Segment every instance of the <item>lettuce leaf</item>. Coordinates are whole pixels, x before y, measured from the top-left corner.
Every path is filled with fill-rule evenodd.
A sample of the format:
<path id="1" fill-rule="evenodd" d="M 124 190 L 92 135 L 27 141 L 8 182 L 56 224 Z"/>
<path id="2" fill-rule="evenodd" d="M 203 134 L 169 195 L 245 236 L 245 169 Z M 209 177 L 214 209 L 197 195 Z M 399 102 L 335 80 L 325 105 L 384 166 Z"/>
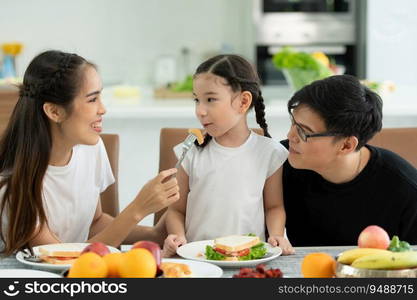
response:
<path id="1" fill-rule="evenodd" d="M 316 80 L 322 79 L 327 77 L 333 75 L 332 70 L 309 54 L 304 52 L 297 52 L 289 47 L 284 47 L 281 51 L 274 54 L 272 60 L 275 67 L 283 71 L 288 82 L 297 90 L 306 85 Z"/>
<path id="2" fill-rule="evenodd" d="M 239 260 L 250 260 L 259 259 L 265 256 L 267 252 L 265 245 L 266 244 L 262 242 L 250 248 L 250 252 L 249 254 L 245 256 L 239 257 Z M 208 260 L 223 260 L 227 257 L 215 251 L 212 246 L 207 245 L 206 248 L 205 255 Z"/>
<path id="3" fill-rule="evenodd" d="M 252 247 L 251 246 L 250 252 L 248 255 L 240 257 L 239 260 L 248 260 L 259 259 L 263 257 L 264 257 L 267 252 L 267 250 L 264 243 L 262 242 L 258 244 Z"/>
<path id="4" fill-rule="evenodd" d="M 207 259 L 212 260 L 224 260 L 225 258 L 225 256 L 215 251 L 212 246 L 207 245 L 206 248 L 205 254 Z"/>

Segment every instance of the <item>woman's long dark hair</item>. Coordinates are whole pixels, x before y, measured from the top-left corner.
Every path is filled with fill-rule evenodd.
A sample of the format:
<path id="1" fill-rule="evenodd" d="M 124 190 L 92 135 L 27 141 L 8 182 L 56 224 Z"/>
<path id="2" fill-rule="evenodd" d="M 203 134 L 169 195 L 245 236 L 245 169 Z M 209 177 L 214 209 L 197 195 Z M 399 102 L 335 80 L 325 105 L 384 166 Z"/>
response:
<path id="1" fill-rule="evenodd" d="M 55 51 L 46 51 L 35 57 L 29 65 L 24 75 L 23 83 L 20 88 L 18 101 L 13 111 L 7 127 L 0 141 L 0 189 L 4 189 L 3 199 L 0 199 L 0 232 L 1 238 L 4 242 L 3 254 L 9 255 L 28 246 L 30 240 L 47 221 L 42 198 L 42 188 L 44 176 L 49 162 L 52 144 L 49 117 L 44 113 L 43 106 L 45 102 L 56 104 L 64 108 L 67 112 L 71 113 L 72 104 L 79 91 L 83 81 L 83 70 L 86 65 L 94 66 L 78 55 Z M 6 217 L 7 222 L 1 222 Z"/>
<path id="2" fill-rule="evenodd" d="M 211 73 L 217 76 L 224 78 L 230 86 L 233 92 L 240 92 L 247 91 L 252 94 L 252 101 L 249 109 L 255 107 L 256 120 L 257 122 L 263 130 L 265 136 L 271 137 L 268 131 L 268 126 L 265 119 L 265 109 L 264 100 L 261 93 L 259 76 L 250 63 L 242 57 L 237 55 L 218 55 L 202 63 L 197 69 L 194 75 L 194 77 L 202 73 Z M 204 143 L 200 146 L 204 147 L 211 139 L 211 136 L 207 134 L 205 138 Z"/>

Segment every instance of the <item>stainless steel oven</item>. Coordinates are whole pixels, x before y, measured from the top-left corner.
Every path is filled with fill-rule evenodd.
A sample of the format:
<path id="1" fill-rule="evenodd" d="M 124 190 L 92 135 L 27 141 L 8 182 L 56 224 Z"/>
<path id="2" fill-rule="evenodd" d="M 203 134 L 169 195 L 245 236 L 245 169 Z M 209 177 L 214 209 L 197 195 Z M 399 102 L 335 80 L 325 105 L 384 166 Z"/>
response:
<path id="1" fill-rule="evenodd" d="M 321 51 L 328 55 L 333 62 L 340 66 L 346 74 L 358 75 L 358 51 L 357 20 L 356 16 L 357 4 L 355 0 L 253 0 L 254 6 L 253 11 L 256 30 L 256 62 L 259 74 L 263 83 L 267 85 L 278 84 L 286 84 L 283 74 L 273 66 L 271 58 L 281 47 L 290 46 L 301 51 L 311 52 L 316 51 Z"/>
<path id="2" fill-rule="evenodd" d="M 296 12 L 319 13 L 349 13 L 352 9 L 352 2 L 348 0 L 264 0 L 262 7 L 263 12 L 267 13 L 284 12 Z"/>

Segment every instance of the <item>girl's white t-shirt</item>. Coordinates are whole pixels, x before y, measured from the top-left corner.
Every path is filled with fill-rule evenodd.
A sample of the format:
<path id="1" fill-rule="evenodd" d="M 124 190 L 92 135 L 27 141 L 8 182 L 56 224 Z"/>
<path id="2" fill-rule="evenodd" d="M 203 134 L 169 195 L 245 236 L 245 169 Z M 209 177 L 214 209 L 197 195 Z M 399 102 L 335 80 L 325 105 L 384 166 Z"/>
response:
<path id="1" fill-rule="evenodd" d="M 89 232 L 98 203 L 100 194 L 110 185 L 115 181 L 108 158 L 107 153 L 101 138 L 96 145 L 78 145 L 74 147 L 70 161 L 66 166 L 53 166 L 49 165 L 44 177 L 42 194 L 44 207 L 50 230 L 58 237 L 61 242 L 83 242 L 88 240 Z M 0 191 L 0 200 L 3 197 L 5 186 Z M 3 216 L 3 224 L 7 227 L 7 217 Z"/>
<path id="2" fill-rule="evenodd" d="M 265 220 L 263 194 L 264 185 L 267 178 L 274 174 L 287 159 L 288 153 L 286 148 L 272 139 L 251 132 L 248 138 L 241 146 L 233 148 L 222 146 L 213 139 L 203 148 L 193 146 L 187 154 L 183 162 L 182 166 L 189 177 L 189 191 L 186 208 L 185 227 L 187 242 L 211 239 L 228 235 L 253 233 L 265 241 Z M 173 148 L 176 156 L 180 157 L 182 150 L 181 143 Z"/>

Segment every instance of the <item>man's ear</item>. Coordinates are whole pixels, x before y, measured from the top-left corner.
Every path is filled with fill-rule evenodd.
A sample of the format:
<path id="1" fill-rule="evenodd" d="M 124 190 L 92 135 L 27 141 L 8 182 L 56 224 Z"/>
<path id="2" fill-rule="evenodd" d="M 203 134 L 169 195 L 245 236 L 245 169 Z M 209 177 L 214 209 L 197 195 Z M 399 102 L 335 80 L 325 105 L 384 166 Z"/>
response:
<path id="1" fill-rule="evenodd" d="M 248 91 L 244 91 L 240 96 L 240 103 L 239 112 L 242 113 L 246 113 L 250 106 L 252 102 L 252 94 Z"/>
<path id="2" fill-rule="evenodd" d="M 64 120 L 65 120 L 66 115 L 65 111 L 62 106 L 57 105 L 53 103 L 47 102 L 46 101 L 43 105 L 43 109 L 48 118 L 52 121 L 56 123 L 60 123 Z"/>
<path id="3" fill-rule="evenodd" d="M 352 136 L 345 138 L 341 141 L 343 142 L 340 150 L 342 153 L 347 154 L 355 151 L 357 146 L 359 142 L 357 138 L 358 137 Z"/>

